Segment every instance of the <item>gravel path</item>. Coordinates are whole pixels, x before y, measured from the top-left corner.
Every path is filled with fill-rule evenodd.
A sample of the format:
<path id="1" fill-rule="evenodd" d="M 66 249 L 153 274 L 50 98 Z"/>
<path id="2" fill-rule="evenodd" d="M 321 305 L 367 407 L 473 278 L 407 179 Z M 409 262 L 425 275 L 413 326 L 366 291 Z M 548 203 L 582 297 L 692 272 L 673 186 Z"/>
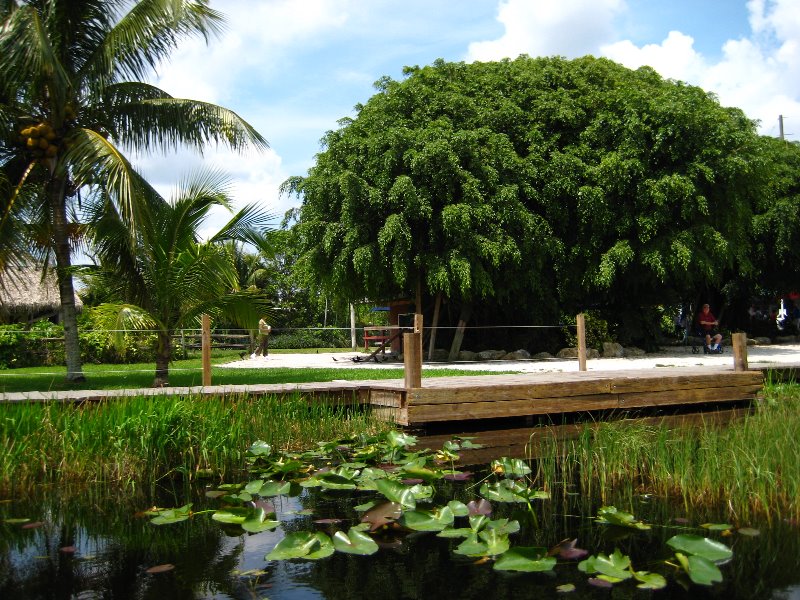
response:
<path id="1" fill-rule="evenodd" d="M 656 353 L 651 353 L 639 358 L 606 358 L 587 360 L 587 370 L 612 370 L 645 369 L 664 367 L 691 367 L 704 366 L 722 368 L 733 366 L 733 355 L 729 346 L 722 355 L 691 354 L 691 347 L 670 347 Z M 377 363 L 371 360 L 367 362 L 353 362 L 352 357 L 367 357 L 365 353 L 353 352 L 302 354 L 271 353 L 268 357 L 236 361 L 219 366 L 233 368 L 319 368 L 380 369 L 402 367 L 402 362 L 392 361 Z M 446 368 L 450 369 L 528 372 L 565 372 L 578 370 L 577 359 L 566 360 L 551 359 L 543 360 L 509 361 L 504 360 L 472 362 L 436 363 L 423 362 L 423 370 Z M 800 344 L 782 344 L 752 346 L 748 347 L 748 363 L 751 368 L 776 367 L 800 367 Z"/>

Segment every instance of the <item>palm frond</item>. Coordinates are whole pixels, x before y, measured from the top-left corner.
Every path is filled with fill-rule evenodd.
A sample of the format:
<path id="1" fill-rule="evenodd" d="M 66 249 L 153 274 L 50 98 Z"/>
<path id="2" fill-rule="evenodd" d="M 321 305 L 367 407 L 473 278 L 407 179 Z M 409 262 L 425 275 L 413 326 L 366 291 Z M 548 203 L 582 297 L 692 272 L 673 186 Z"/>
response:
<path id="1" fill-rule="evenodd" d="M 100 49 L 91 60 L 87 62 L 82 72 L 82 78 L 88 82 L 94 81 L 106 85 L 121 78 L 142 79 L 175 49 L 179 40 L 190 36 L 199 35 L 207 40 L 212 35 L 220 33 L 223 29 L 224 20 L 222 14 L 210 8 L 207 0 L 139 0 L 115 25 L 107 34 Z"/>
<path id="2" fill-rule="evenodd" d="M 193 100 L 174 98 L 163 92 L 161 96 L 141 99 L 117 104 L 108 103 L 103 105 L 103 110 L 113 131 L 114 138 L 123 144 L 149 151 L 156 150 L 172 150 L 185 145 L 201 151 L 206 143 L 224 144 L 235 150 L 241 150 L 252 145 L 260 150 L 267 149 L 270 145 L 261 134 L 234 111 L 214 104 Z M 151 87 L 149 91 L 154 94 L 157 88 Z"/>
<path id="3" fill-rule="evenodd" d="M 63 104 L 66 100 L 70 86 L 70 80 L 52 46 L 46 26 L 37 10 L 31 6 L 22 6 L 10 13 L 0 32 L 0 77 L 0 94 L 5 97 L 16 98 L 21 94 L 31 96 L 47 96 L 53 104 Z M 45 94 L 34 90 L 48 90 Z"/>
<path id="4" fill-rule="evenodd" d="M 248 204 L 237 213 L 209 241 L 216 243 L 227 241 L 237 241 L 254 245 L 259 250 L 267 244 L 264 235 L 269 229 L 269 224 L 275 217 L 273 213 L 255 204 Z"/>
<path id="5" fill-rule="evenodd" d="M 147 218 L 146 212 L 149 208 L 158 203 L 159 195 L 139 174 L 117 147 L 99 133 L 90 129 L 77 128 L 72 130 L 68 139 L 69 148 L 63 157 L 64 165 L 72 165 L 73 177 L 77 186 L 97 184 L 105 188 L 123 219 L 134 235 L 140 223 Z M 149 199 L 141 203 L 140 199 Z"/>
<path id="6" fill-rule="evenodd" d="M 126 332 L 158 329 L 166 331 L 162 324 L 150 313 L 135 305 L 119 303 L 103 303 L 91 310 L 95 323 L 101 328 L 109 331 L 109 336 L 116 348 L 121 349 L 125 346 L 124 336 Z"/>

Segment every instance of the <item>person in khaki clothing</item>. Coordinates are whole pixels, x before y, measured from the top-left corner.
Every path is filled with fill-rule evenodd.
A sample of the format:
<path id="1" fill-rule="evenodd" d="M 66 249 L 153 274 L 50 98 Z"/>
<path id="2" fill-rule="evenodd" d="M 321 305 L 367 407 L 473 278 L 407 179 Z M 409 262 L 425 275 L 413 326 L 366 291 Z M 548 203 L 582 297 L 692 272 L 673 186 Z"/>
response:
<path id="1" fill-rule="evenodd" d="M 253 354 L 251 354 L 251 359 L 255 359 L 259 355 L 264 357 L 268 357 L 268 347 L 269 337 L 271 330 L 271 326 L 266 322 L 266 317 L 262 317 L 259 321 L 258 326 L 259 341 L 258 346 Z"/>

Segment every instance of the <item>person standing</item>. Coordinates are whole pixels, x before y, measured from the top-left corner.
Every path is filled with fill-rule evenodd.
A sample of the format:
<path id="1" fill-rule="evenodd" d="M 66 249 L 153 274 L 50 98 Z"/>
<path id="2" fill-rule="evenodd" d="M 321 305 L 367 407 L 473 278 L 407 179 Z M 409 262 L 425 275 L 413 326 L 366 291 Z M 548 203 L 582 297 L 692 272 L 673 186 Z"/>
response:
<path id="1" fill-rule="evenodd" d="M 268 350 L 269 336 L 271 332 L 271 327 L 267 322 L 266 317 L 262 317 L 259 321 L 258 326 L 259 341 L 258 346 L 253 354 L 251 354 L 251 359 L 255 359 L 259 355 L 266 357 L 268 356 Z"/>
<path id="2" fill-rule="evenodd" d="M 698 318 L 699 325 L 702 331 L 705 335 L 705 352 L 717 352 L 723 336 L 716 330 L 719 324 L 717 318 L 711 313 L 709 304 L 704 304 Z M 713 347 L 712 344 L 712 337 L 713 339 Z"/>

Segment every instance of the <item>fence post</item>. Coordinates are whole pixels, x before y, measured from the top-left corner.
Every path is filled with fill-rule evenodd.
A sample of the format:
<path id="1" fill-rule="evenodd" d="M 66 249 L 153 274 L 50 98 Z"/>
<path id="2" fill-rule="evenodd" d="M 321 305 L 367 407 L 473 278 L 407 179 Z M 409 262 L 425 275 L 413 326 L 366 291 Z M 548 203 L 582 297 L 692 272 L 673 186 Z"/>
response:
<path id="1" fill-rule="evenodd" d="M 211 353 L 210 318 L 208 314 L 202 314 L 201 321 L 202 328 L 201 337 L 202 373 L 202 386 L 211 386 L 211 361 L 210 359 Z"/>
<path id="2" fill-rule="evenodd" d="M 416 313 L 414 317 L 414 333 L 403 333 L 404 371 L 406 389 L 422 387 L 422 376 L 421 378 L 423 349 L 422 346 L 422 335 L 423 319 L 422 314 Z"/>
<path id="3" fill-rule="evenodd" d="M 748 371 L 748 364 L 746 340 L 746 333 L 734 333 L 732 336 L 732 342 L 734 361 L 734 371 Z"/>
<path id="4" fill-rule="evenodd" d="M 577 327 L 578 357 L 580 371 L 587 371 L 586 341 L 585 320 L 585 315 L 581 313 L 576 317 Z"/>

